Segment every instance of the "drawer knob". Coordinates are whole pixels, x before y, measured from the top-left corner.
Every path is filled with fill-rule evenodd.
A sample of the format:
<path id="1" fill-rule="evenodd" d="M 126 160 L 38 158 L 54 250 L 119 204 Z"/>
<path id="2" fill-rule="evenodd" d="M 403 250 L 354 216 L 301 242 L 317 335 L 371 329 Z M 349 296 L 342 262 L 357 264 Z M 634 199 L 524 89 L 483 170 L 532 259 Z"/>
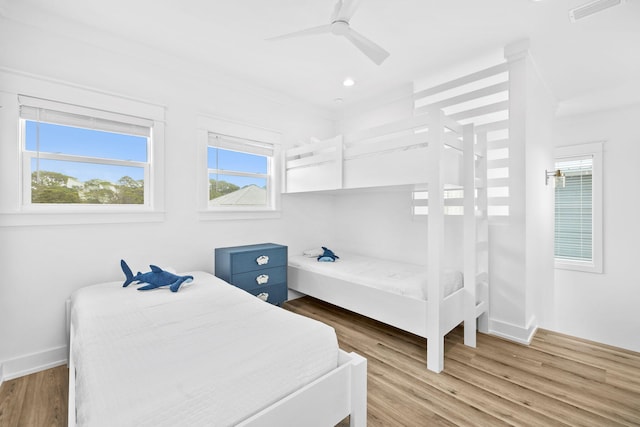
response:
<path id="1" fill-rule="evenodd" d="M 269 296 L 269 294 L 264 292 L 257 295 L 256 296 L 263 301 L 267 301 Z"/>
<path id="2" fill-rule="evenodd" d="M 262 274 L 256 277 L 256 282 L 260 285 L 268 283 L 269 277 L 269 276 L 265 274 Z"/>
<path id="3" fill-rule="evenodd" d="M 259 265 L 263 265 L 268 264 L 269 260 L 269 257 L 265 255 L 261 255 L 263 256 L 259 256 L 256 260 L 256 263 Z"/>

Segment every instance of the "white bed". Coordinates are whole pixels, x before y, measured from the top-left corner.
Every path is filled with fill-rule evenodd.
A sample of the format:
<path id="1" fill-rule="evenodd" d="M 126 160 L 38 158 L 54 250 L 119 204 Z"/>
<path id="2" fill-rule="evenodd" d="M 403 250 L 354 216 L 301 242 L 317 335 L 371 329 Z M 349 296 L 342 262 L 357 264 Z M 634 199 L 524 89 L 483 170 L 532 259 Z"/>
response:
<path id="1" fill-rule="evenodd" d="M 340 253 L 340 259 L 336 262 L 319 262 L 315 259 L 300 255 L 289 256 L 288 276 L 290 289 L 331 303 L 423 337 L 429 338 L 428 274 L 426 267 L 404 262 L 378 259 L 350 253 Z M 462 272 L 455 270 L 444 270 L 442 275 L 443 297 L 439 313 L 439 323 L 445 334 L 465 320 L 465 304 L 469 295 L 464 292 Z M 485 281 L 476 282 L 474 315 L 479 316 L 485 310 L 488 297 L 488 288 Z"/>
<path id="2" fill-rule="evenodd" d="M 343 353 L 338 347 L 335 332 L 331 327 L 266 303 L 208 273 L 193 271 L 194 281 L 175 294 L 163 288 L 142 293 L 131 287 L 123 289 L 119 281 L 81 288 L 72 295 L 70 317 L 70 400 L 69 425 L 89 426 L 270 425 L 334 425 L 351 413 L 351 425 L 366 425 L 366 361 L 357 355 Z"/>
<path id="3" fill-rule="evenodd" d="M 444 336 L 461 322 L 465 324 L 465 345 L 476 346 L 476 328 L 486 332 L 488 328 L 488 239 L 486 133 L 476 135 L 474 124 L 462 124 L 447 116 L 435 105 L 409 118 L 289 149 L 284 152 L 286 193 L 352 190 L 364 188 L 396 187 L 407 192 L 428 190 L 428 207 L 426 251 L 426 280 L 419 286 L 397 288 L 396 280 L 388 275 L 407 273 L 402 265 L 391 266 L 378 259 L 379 268 L 387 268 L 385 280 L 380 272 L 364 284 L 357 274 L 345 274 L 337 264 L 334 268 L 296 264 L 295 260 L 289 264 L 289 288 L 326 301 L 427 338 L 428 342 L 427 368 L 439 373 L 444 367 Z M 460 206 L 464 212 L 462 245 L 464 286 L 454 291 L 447 288 L 451 282 L 444 267 L 444 227 L 445 206 Z M 445 189 L 463 189 L 463 199 L 445 198 Z"/>
<path id="4" fill-rule="evenodd" d="M 425 266 L 404 262 L 376 258 L 340 251 L 340 258 L 334 262 L 318 262 L 316 258 L 302 255 L 290 255 L 288 261 L 289 266 L 352 283 L 375 288 L 379 290 L 422 300 L 426 300 L 428 296 L 427 282 L 428 276 Z M 461 271 L 450 269 L 445 269 L 442 277 L 444 295 L 448 296 L 463 287 L 463 276 Z"/>

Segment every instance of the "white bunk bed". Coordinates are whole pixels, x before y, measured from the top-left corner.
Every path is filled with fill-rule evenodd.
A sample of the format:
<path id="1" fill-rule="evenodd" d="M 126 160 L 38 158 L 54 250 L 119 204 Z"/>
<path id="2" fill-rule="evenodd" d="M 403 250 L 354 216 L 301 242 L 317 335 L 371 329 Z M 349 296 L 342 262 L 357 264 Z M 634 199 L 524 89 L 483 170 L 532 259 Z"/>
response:
<path id="1" fill-rule="evenodd" d="M 486 170 L 486 145 L 482 139 L 476 140 L 473 124 L 462 125 L 447 117 L 439 109 L 431 109 L 427 113 L 414 116 L 409 119 L 290 149 L 284 153 L 286 193 L 397 186 L 428 189 L 428 225 L 425 298 L 400 294 L 337 277 L 328 272 L 323 274 L 295 263 L 289 263 L 289 288 L 359 313 L 426 338 L 428 342 L 427 368 L 438 373 L 444 368 L 444 336 L 459 324 L 464 322 L 465 345 L 476 346 L 476 329 L 487 331 L 488 293 L 488 266 Z M 444 293 L 444 225 L 446 201 L 444 195 L 445 188 L 462 188 L 464 192 L 464 245 L 463 287 L 451 293 Z"/>
<path id="2" fill-rule="evenodd" d="M 257 426 L 289 425 L 334 426 L 349 414 L 351 426 L 366 426 L 366 359 L 339 349 L 333 328 L 262 301 L 208 273 L 192 271 L 193 283 L 174 293 L 164 289 L 142 292 L 129 288 L 123 289 L 120 282 L 105 283 L 82 288 L 74 293 L 67 306 L 70 330 L 68 426 L 127 426 L 228 425 Z"/>

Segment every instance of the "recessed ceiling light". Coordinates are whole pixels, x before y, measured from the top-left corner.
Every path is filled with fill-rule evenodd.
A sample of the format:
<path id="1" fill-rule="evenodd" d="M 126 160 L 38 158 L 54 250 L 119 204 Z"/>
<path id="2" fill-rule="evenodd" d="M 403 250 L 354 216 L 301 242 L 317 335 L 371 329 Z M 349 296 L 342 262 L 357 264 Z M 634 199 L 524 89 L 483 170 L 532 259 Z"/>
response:
<path id="1" fill-rule="evenodd" d="M 348 77 L 349 78 L 345 78 L 345 80 L 343 82 L 343 86 L 348 87 L 354 86 L 355 82 L 352 78 Z"/>
<path id="2" fill-rule="evenodd" d="M 341 103 L 343 102 L 343 98 L 335 98 L 334 101 L 336 103 Z"/>

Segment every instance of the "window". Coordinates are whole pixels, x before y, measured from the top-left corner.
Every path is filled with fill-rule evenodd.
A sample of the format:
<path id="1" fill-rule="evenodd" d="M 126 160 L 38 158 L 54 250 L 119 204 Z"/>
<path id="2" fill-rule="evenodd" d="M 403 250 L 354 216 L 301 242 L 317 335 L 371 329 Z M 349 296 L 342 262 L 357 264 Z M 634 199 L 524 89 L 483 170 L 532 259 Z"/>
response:
<path id="1" fill-rule="evenodd" d="M 602 221 L 601 217 L 602 207 L 602 167 L 602 144 L 597 143 L 563 147 L 558 150 L 555 168 L 561 170 L 565 176 L 565 185 L 555 186 L 555 246 L 554 251 L 556 263 L 556 267 L 583 271 L 602 272 Z"/>
<path id="2" fill-rule="evenodd" d="M 151 185 L 150 181 L 151 167 L 150 156 L 153 121 L 135 117 L 24 96 L 19 96 L 22 161 L 22 205 L 28 207 L 45 206 L 51 210 L 63 205 L 67 210 L 71 206 L 80 208 L 91 205 L 125 206 L 129 208 L 149 208 L 151 204 Z"/>
<path id="3" fill-rule="evenodd" d="M 78 86 L 73 84 L 45 79 L 12 71 L 0 70 L 0 81 L 4 82 L 0 96 L 0 140 L 7 142 L 0 145 L 0 227 L 54 225 L 157 222 L 164 220 L 164 140 L 165 108 L 160 105 Z"/>
<path id="4" fill-rule="evenodd" d="M 201 160 L 202 168 L 200 174 L 203 179 L 199 185 L 200 215 L 202 219 L 247 219 L 279 217 L 279 188 L 278 159 L 280 134 L 276 132 L 222 119 L 200 116 L 199 121 L 199 137 L 202 142 Z"/>
<path id="5" fill-rule="evenodd" d="M 269 144 L 247 140 L 211 133 L 209 137 L 208 152 L 209 206 L 213 208 L 220 207 L 270 209 L 272 204 L 271 199 L 271 160 L 273 156 L 273 147 Z"/>

